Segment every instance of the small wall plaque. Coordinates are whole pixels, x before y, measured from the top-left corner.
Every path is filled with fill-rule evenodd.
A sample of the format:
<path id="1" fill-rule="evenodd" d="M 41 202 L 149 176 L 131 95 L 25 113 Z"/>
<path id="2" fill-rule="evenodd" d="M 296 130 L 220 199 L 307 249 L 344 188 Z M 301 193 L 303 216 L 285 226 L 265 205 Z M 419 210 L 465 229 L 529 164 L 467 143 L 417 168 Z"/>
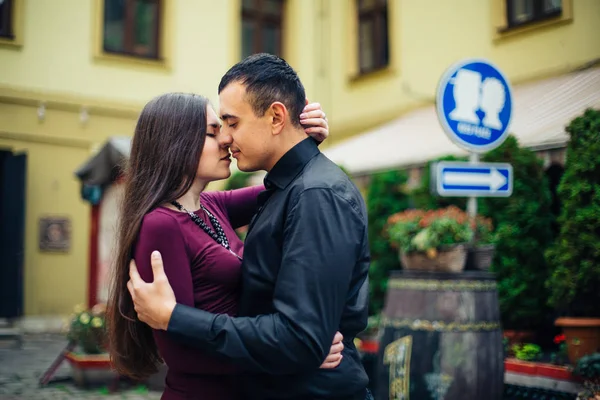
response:
<path id="1" fill-rule="evenodd" d="M 39 221 L 39 248 L 41 251 L 60 252 L 67 252 L 70 250 L 71 242 L 71 220 L 67 217 L 41 217 Z"/>

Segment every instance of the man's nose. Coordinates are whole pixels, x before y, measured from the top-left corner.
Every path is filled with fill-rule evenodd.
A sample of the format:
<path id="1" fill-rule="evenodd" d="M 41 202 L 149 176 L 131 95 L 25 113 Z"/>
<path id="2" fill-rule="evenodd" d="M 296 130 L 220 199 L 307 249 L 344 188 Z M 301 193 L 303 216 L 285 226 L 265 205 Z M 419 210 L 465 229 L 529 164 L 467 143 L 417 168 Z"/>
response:
<path id="1" fill-rule="evenodd" d="M 229 147 L 232 143 L 233 139 L 231 134 L 221 131 L 218 137 L 218 141 L 220 146 L 226 148 L 224 147 Z"/>

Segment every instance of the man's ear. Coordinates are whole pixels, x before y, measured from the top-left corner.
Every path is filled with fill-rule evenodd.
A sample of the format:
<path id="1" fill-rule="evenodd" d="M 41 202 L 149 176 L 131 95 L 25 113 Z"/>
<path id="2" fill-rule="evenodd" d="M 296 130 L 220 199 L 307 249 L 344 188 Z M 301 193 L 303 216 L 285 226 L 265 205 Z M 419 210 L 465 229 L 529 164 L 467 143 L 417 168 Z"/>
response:
<path id="1" fill-rule="evenodd" d="M 270 111 L 272 119 L 271 125 L 272 129 L 272 134 L 276 135 L 280 134 L 284 127 L 288 116 L 288 111 L 284 104 L 280 102 L 274 102 L 271 106 L 269 111 Z"/>

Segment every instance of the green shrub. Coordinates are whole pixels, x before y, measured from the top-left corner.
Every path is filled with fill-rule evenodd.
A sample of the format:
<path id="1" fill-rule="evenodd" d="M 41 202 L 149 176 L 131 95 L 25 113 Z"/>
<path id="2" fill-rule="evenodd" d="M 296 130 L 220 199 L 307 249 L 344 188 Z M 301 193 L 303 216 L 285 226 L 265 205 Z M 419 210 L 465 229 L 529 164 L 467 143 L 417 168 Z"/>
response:
<path id="1" fill-rule="evenodd" d="M 559 235 L 553 247 L 547 251 L 546 256 L 551 267 L 552 273 L 546 284 L 551 293 L 549 304 L 561 312 L 575 317 L 579 316 L 600 317 L 600 222 L 600 111 L 589 109 L 581 116 L 573 120 L 567 128 L 570 139 L 567 150 L 565 170 L 558 188 L 558 195 L 562 204 L 561 213 L 559 218 L 560 230 Z"/>
<path id="2" fill-rule="evenodd" d="M 573 371 L 573 374 L 584 379 L 583 390 L 578 394 L 580 399 L 593 399 L 600 395 L 600 353 L 593 353 L 593 354 L 582 357 L 577 363 Z"/>
<path id="3" fill-rule="evenodd" d="M 520 146 L 514 137 L 510 136 L 502 145 L 483 156 L 481 161 L 490 162 L 507 162 L 513 166 L 514 179 L 512 196 L 508 198 L 479 198 L 479 213 L 491 218 L 496 230 L 496 249 L 492 269 L 497 275 L 500 308 L 504 329 L 535 329 L 540 327 L 548 311 L 545 303 L 548 296 L 544 283 L 548 276 L 548 268 L 543 254 L 553 240 L 552 229 L 553 216 L 551 210 L 551 196 L 542 162 L 535 153 Z"/>
<path id="4" fill-rule="evenodd" d="M 382 310 L 387 286 L 387 281 L 391 271 L 400 269 L 400 265 L 397 252 L 391 247 L 383 232 L 388 217 L 393 214 L 407 209 L 409 205 L 409 199 L 405 189 L 408 178 L 406 173 L 402 171 L 389 171 L 372 175 L 367 194 L 367 202 L 369 225 L 368 229 L 371 255 L 371 264 L 369 272 L 370 288 L 370 305 L 369 310 L 371 315 L 377 314 Z"/>
<path id="5" fill-rule="evenodd" d="M 512 348 L 516 358 L 523 361 L 532 361 L 536 360 L 540 358 L 542 353 L 540 346 L 535 344 L 527 343 L 522 345 L 518 344 L 513 345 Z"/>
<path id="6" fill-rule="evenodd" d="M 529 329 L 539 327 L 548 310 L 545 304 L 547 293 L 544 283 L 548 276 L 547 265 L 543 254 L 553 240 L 552 229 L 551 197 L 542 163 L 533 151 L 520 147 L 514 136 L 509 136 L 502 145 L 481 157 L 484 162 L 506 162 L 512 164 L 514 173 L 513 195 L 508 198 L 478 198 L 478 214 L 490 218 L 495 229 L 493 232 L 482 225 L 477 228 L 486 229 L 478 232 L 479 243 L 496 243 L 495 257 L 492 269 L 497 275 L 500 307 L 504 327 L 508 329 Z M 411 193 L 416 208 L 435 209 L 455 205 L 465 210 L 467 198 L 441 197 L 430 194 L 430 163 L 425 170 L 422 185 Z M 464 157 L 447 156 L 435 161 L 467 161 Z"/>
<path id="7" fill-rule="evenodd" d="M 443 197 L 432 194 L 431 187 L 431 169 L 434 164 L 439 161 L 467 161 L 467 157 L 445 156 L 428 163 L 425 167 L 423 173 L 422 182 L 420 186 L 416 188 L 410 193 L 411 199 L 415 208 L 427 210 L 445 208 L 449 206 L 456 206 L 464 210 L 466 209 L 467 199 L 463 197 Z"/>

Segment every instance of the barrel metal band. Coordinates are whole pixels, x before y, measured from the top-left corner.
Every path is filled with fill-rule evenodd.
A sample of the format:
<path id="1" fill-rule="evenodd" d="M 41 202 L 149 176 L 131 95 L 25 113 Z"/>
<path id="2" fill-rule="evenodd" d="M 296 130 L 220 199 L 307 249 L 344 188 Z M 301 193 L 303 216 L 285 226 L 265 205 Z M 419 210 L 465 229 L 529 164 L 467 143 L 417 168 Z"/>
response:
<path id="1" fill-rule="evenodd" d="M 383 317 L 382 320 L 382 325 L 385 327 L 400 328 L 409 328 L 415 330 L 425 331 L 450 332 L 469 332 L 492 331 L 499 330 L 501 327 L 500 323 L 496 321 L 484 321 L 462 322 L 431 321 L 420 319 L 410 319 L 406 318 L 402 319 L 394 319 Z"/>
<path id="2" fill-rule="evenodd" d="M 430 291 L 494 291 L 497 287 L 497 283 L 494 281 L 481 281 L 459 280 L 454 281 L 440 280 L 410 279 L 390 279 L 388 283 L 388 288 L 397 289 L 406 289 Z"/>

